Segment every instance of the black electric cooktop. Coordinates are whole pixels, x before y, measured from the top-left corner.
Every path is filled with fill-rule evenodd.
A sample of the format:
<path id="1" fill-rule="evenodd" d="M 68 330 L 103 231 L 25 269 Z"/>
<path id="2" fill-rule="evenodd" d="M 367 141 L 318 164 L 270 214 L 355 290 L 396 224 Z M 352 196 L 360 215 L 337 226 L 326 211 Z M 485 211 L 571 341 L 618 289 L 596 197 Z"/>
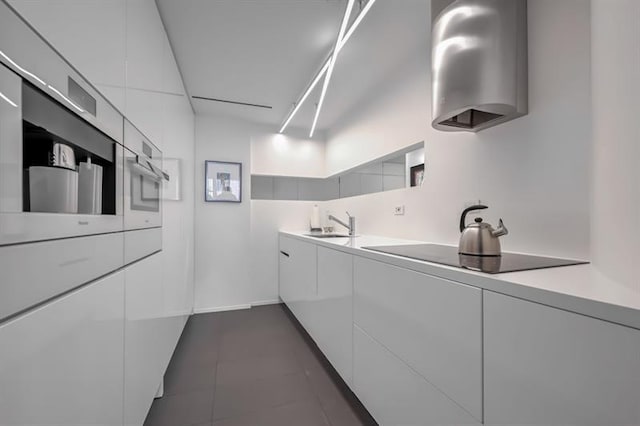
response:
<path id="1" fill-rule="evenodd" d="M 512 253 L 504 253 L 500 256 L 487 256 L 459 255 L 457 247 L 432 244 L 418 244 L 416 245 L 401 245 L 361 247 L 365 249 L 440 264 L 484 272 L 491 274 L 574 265 L 590 263 L 585 261 L 554 258 Z"/>

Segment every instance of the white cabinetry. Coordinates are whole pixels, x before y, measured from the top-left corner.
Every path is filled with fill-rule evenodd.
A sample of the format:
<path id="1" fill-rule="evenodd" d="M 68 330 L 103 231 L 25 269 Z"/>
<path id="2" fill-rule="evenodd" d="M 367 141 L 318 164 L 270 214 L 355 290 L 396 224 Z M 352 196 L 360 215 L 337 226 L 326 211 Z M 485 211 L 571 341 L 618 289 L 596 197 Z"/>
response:
<path id="1" fill-rule="evenodd" d="M 164 41 L 165 33 L 156 4 L 153 0 L 127 0 L 126 8 L 127 46 L 127 88 L 132 88 L 155 91 L 163 91 L 163 67 Z"/>
<path id="2" fill-rule="evenodd" d="M 119 272 L 78 290 L 0 326 L 0 425 L 117 425 L 122 423 L 123 409 L 122 391 L 123 385 L 124 273 Z"/>
<path id="3" fill-rule="evenodd" d="M 157 253 L 125 268 L 126 283 L 125 364 L 124 400 L 125 404 L 125 426 L 142 425 L 160 384 L 183 325 L 183 316 L 173 316 L 166 310 L 165 292 L 163 286 L 163 266 L 161 253 Z"/>
<path id="4" fill-rule="evenodd" d="M 94 0 L 90 1 L 64 0 L 49 1 L 45 0 L 8 0 L 10 4 L 48 41 L 121 111 L 125 111 L 125 99 L 124 92 L 126 73 L 125 65 L 126 55 L 126 0 Z"/>
<path id="5" fill-rule="evenodd" d="M 315 334 L 314 339 L 322 351 L 334 367 L 346 382 L 351 384 L 352 378 L 352 365 L 353 361 L 352 350 L 353 338 L 352 334 L 353 316 L 353 256 L 349 254 L 323 247 L 317 247 L 317 294 L 315 300 L 312 304 L 312 313 L 310 319 L 312 329 Z"/>
<path id="6" fill-rule="evenodd" d="M 443 393 L 462 407 L 478 421 L 482 420 L 482 296 L 480 289 L 356 256 L 354 260 L 354 322 L 363 330 L 382 344 Z M 428 405 L 431 401 L 422 401 Z"/>
<path id="7" fill-rule="evenodd" d="M 280 297 L 299 320 L 324 354 L 345 381 L 350 384 L 352 376 L 352 356 L 353 292 L 352 287 L 353 271 L 352 267 L 353 257 L 348 254 L 280 235 L 280 278 Z"/>
<path id="8" fill-rule="evenodd" d="M 354 325 L 354 362 L 353 383 L 354 391 L 380 425 L 478 425 L 474 418 L 438 390 L 383 346 L 374 340 L 358 327 Z M 400 334 L 405 334 L 403 330 L 396 330 Z"/>
<path id="9" fill-rule="evenodd" d="M 317 245 L 284 236 L 280 236 L 279 243 L 279 271 L 280 275 L 279 284 L 279 291 L 280 297 L 312 336 L 314 335 L 311 319 L 312 304 L 317 294 Z"/>
<path id="10" fill-rule="evenodd" d="M 123 236 L 121 232 L 101 235 L 65 239 L 28 244 L 0 247 L 0 269 L 2 276 L 0 283 L 0 318 L 4 318 L 72 289 L 122 267 L 123 263 L 122 249 L 123 245 Z"/>
<path id="11" fill-rule="evenodd" d="M 484 291 L 485 420 L 488 425 L 518 424 L 571 425 L 640 425 L 640 331 L 584 316 L 491 292 Z"/>

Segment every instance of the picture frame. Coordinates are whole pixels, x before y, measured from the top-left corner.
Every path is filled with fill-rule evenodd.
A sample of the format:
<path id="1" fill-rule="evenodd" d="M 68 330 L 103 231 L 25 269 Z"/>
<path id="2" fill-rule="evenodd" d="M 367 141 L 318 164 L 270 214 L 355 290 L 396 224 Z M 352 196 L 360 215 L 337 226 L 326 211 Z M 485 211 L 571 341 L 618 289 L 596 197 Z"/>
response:
<path id="1" fill-rule="evenodd" d="M 410 187 L 422 186 L 424 179 L 424 163 L 410 167 Z"/>
<path id="2" fill-rule="evenodd" d="M 219 202 L 242 203 L 242 163 L 234 162 L 205 160 L 205 202 Z"/>

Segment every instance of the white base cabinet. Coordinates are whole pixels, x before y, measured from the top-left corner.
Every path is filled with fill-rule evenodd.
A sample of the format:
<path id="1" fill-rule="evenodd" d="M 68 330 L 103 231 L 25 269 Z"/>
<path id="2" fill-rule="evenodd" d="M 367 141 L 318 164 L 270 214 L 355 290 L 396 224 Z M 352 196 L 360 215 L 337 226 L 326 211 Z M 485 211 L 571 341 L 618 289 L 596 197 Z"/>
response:
<path id="1" fill-rule="evenodd" d="M 312 312 L 310 320 L 314 339 L 327 358 L 346 383 L 351 384 L 353 357 L 352 352 L 353 338 L 352 334 L 353 316 L 353 256 L 339 251 L 317 247 L 317 296 L 312 305 Z"/>
<path id="2" fill-rule="evenodd" d="M 281 298 L 311 335 L 315 334 L 311 325 L 311 305 L 317 295 L 317 245 L 287 237 L 281 236 L 279 240 L 279 294 Z"/>
<path id="3" fill-rule="evenodd" d="M 429 425 L 476 425 L 480 424 L 468 413 L 423 378 L 387 349 L 364 332 L 358 326 L 354 326 L 354 364 L 353 385 L 355 393 L 380 425 L 404 425 L 408 426 Z"/>
<path id="4" fill-rule="evenodd" d="M 0 425 L 57 425 L 74 426 L 122 424 L 123 412 L 122 391 L 123 387 L 124 273 L 118 272 L 60 298 L 0 326 Z"/>
<path id="5" fill-rule="evenodd" d="M 611 323 L 491 292 L 484 291 L 485 404 L 485 422 L 489 425 L 523 424 L 548 425 L 640 425 L 640 331 Z"/>
<path id="6" fill-rule="evenodd" d="M 279 289 L 280 297 L 294 314 L 327 358 L 345 381 L 350 384 L 352 376 L 352 360 L 353 288 L 352 283 L 353 269 L 353 256 L 348 254 L 280 235 L 279 246 L 280 250 Z"/>
<path id="7" fill-rule="evenodd" d="M 380 425 L 546 425 L 600 426 L 605 425 L 640 425 L 640 330 L 503 295 L 287 236 L 280 235 L 280 297 L 285 302 L 331 363 Z"/>
<path id="8" fill-rule="evenodd" d="M 376 261 L 355 256 L 354 261 L 354 323 L 382 344 L 443 393 L 462 407 L 478 421 L 482 421 L 482 293 L 480 289 Z"/>

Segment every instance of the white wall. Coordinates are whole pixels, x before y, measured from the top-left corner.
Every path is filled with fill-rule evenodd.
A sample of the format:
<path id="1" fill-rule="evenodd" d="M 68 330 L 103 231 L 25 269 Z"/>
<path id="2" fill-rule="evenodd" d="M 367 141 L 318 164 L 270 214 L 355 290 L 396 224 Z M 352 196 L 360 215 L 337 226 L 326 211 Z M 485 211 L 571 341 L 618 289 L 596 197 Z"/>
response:
<path id="1" fill-rule="evenodd" d="M 250 304 L 252 300 L 249 265 L 251 260 L 250 174 L 250 141 L 254 126 L 245 122 L 219 117 L 197 115 L 196 120 L 196 196 L 195 223 L 196 234 L 195 243 L 195 296 L 194 311 L 199 312 Z M 205 171 L 204 164 L 205 160 L 216 160 L 242 163 L 242 203 L 204 202 L 205 185 L 204 180 Z"/>
<path id="2" fill-rule="evenodd" d="M 311 140 L 301 137 L 273 134 L 274 128 L 256 125 L 240 120 L 218 116 L 198 115 L 196 121 L 196 219 L 195 310 L 199 312 L 250 306 L 254 304 L 273 303 L 278 301 L 278 230 L 283 228 L 301 229 L 306 227 L 314 203 L 299 201 L 250 200 L 250 174 L 270 174 L 314 177 L 323 176 L 324 164 L 324 142 L 320 139 Z M 243 162 L 243 203 L 204 203 L 204 160 L 215 160 Z"/>
<path id="3" fill-rule="evenodd" d="M 640 166 L 640 129 L 638 101 L 640 97 L 640 29 L 640 2 L 633 0 L 592 0 L 592 79 L 593 101 L 593 185 L 592 216 L 593 262 L 603 273 L 635 290 L 640 290 L 640 272 L 636 265 L 640 251 Z"/>
<path id="4" fill-rule="evenodd" d="M 265 133 L 254 135 L 251 141 L 251 174 L 263 175 L 293 176 L 302 177 L 325 177 L 325 144 L 323 139 L 318 139 L 318 134 L 314 140 L 292 134 L 282 134 L 269 132 L 269 129 L 265 129 Z"/>
<path id="5" fill-rule="evenodd" d="M 480 199 L 491 207 L 482 217 L 495 224 L 501 216 L 511 233 L 502 239 L 504 250 L 583 258 L 589 258 L 590 161 L 591 157 L 590 60 L 590 22 L 589 3 L 582 0 L 537 0 L 529 2 L 529 115 L 476 134 L 437 132 L 431 128 L 429 59 L 426 54 L 416 56 L 415 62 L 399 68 L 398 74 L 369 99 L 363 100 L 362 108 L 329 132 L 327 140 L 327 172 L 335 173 L 425 139 L 425 184 L 421 187 L 327 202 L 324 207 L 339 213 L 347 209 L 358 217 L 360 232 L 409 238 L 457 245 L 459 214 L 467 202 Z M 395 204 L 406 205 L 406 216 L 393 216 L 393 208 Z M 417 37 L 429 38 L 426 24 Z M 428 5 L 425 1 L 425 19 L 429 19 Z"/>

